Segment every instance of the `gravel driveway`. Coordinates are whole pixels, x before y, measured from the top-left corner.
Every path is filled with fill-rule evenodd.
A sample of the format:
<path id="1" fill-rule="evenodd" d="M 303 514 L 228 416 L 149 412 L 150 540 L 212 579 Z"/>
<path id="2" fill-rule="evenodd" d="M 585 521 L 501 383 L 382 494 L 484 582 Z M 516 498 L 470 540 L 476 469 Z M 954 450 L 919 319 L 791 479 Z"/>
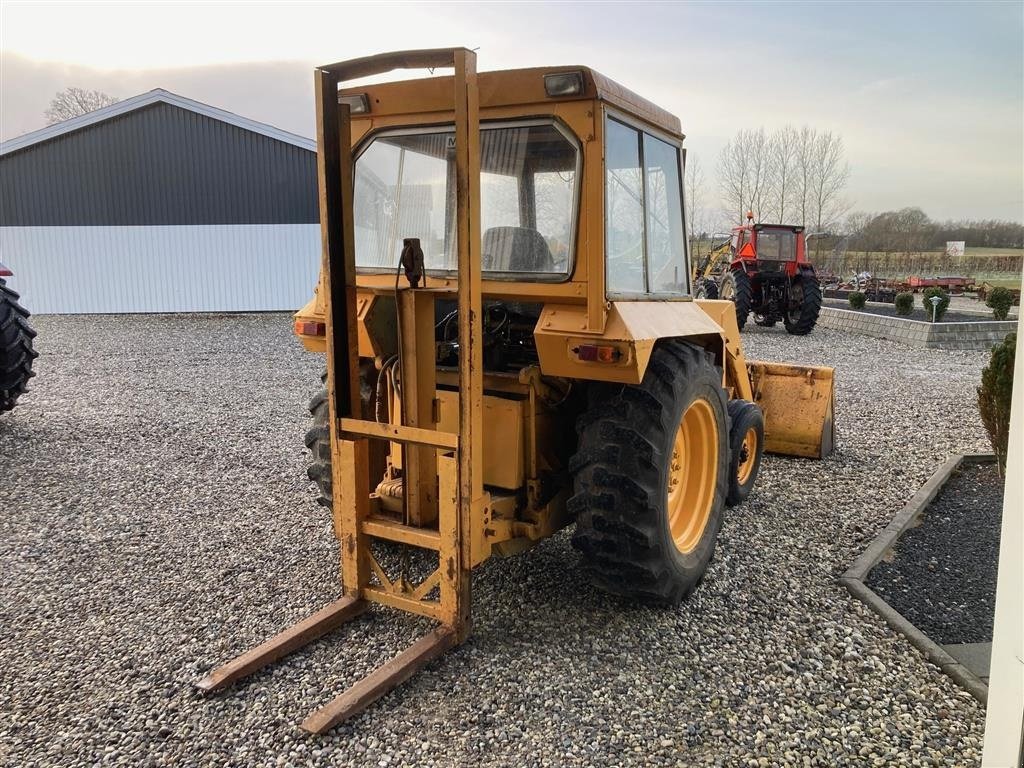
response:
<path id="1" fill-rule="evenodd" d="M 492 560 L 475 573 L 473 637 L 372 708 L 324 738 L 305 736 L 295 723 L 422 632 L 425 624 L 380 609 L 228 692 L 203 699 L 191 686 L 202 673 L 330 601 L 338 594 L 334 540 L 304 473 L 305 405 L 323 363 L 293 340 L 288 316 L 38 317 L 38 379 L 15 411 L 0 418 L 0 765 L 40 765 L 724 765 L 978 765 L 985 713 L 977 704 L 836 583 L 837 577 L 949 453 L 987 450 L 973 394 L 987 353 L 916 349 L 825 329 L 798 339 L 776 329 L 744 333 L 750 357 L 836 365 L 839 451 L 825 463 L 768 457 L 751 501 L 729 512 L 707 580 L 676 612 L 632 607 L 591 590 L 580 575 L 566 532 L 514 560 Z"/>

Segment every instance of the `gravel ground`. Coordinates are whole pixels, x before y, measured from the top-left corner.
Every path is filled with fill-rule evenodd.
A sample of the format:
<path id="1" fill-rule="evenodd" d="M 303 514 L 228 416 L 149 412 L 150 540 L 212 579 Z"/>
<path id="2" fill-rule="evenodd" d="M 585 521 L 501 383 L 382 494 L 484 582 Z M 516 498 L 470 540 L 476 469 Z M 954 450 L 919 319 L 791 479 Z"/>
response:
<path id="1" fill-rule="evenodd" d="M 991 642 L 992 638 L 1004 483 L 994 465 L 965 466 L 952 476 L 939 495 L 926 509 L 922 524 L 904 533 L 899 539 L 893 561 L 879 563 L 869 574 L 867 584 L 930 638 L 941 644 Z"/>
<path id="2" fill-rule="evenodd" d="M 425 624 L 383 610 L 353 623 L 238 687 L 204 699 L 191 686 L 205 671 L 330 601 L 338 592 L 335 548 L 329 526 L 304 475 L 305 404 L 323 363 L 292 340 L 288 316 L 37 317 L 39 357 L 36 386 L 13 413 L 0 417 L 0 571 L 0 765 L 64 765 L 471 765 L 972 766 L 980 761 L 984 713 L 973 700 L 836 583 L 836 579 L 948 454 L 987 448 L 974 408 L 974 388 L 987 353 L 917 349 L 822 329 L 800 339 L 775 328 L 744 333 L 750 357 L 836 365 L 839 449 L 827 462 L 767 457 L 753 497 L 728 513 L 708 577 L 690 601 L 673 612 L 625 605 L 587 587 L 565 533 L 514 559 L 489 561 L 474 575 L 474 635 L 373 708 L 323 738 L 305 736 L 295 723 L 418 635 Z M 916 438 L 923 423 L 940 427 L 933 445 Z"/>

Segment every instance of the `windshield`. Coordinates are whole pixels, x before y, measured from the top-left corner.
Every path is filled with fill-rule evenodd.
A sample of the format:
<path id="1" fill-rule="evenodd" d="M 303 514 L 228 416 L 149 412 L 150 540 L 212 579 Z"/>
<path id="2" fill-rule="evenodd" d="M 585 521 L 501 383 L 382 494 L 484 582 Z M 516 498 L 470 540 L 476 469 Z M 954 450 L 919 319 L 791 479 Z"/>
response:
<path id="1" fill-rule="evenodd" d="M 757 233 L 756 255 L 758 259 L 780 261 L 796 260 L 796 236 L 794 232 L 789 230 L 762 230 Z"/>
<path id="2" fill-rule="evenodd" d="M 579 151 L 575 144 L 551 123 L 481 127 L 481 196 L 482 268 L 492 276 L 532 274 L 538 279 L 559 280 L 569 275 L 575 223 L 576 185 L 579 173 Z M 419 237 L 427 271 L 454 271 L 457 267 L 455 235 L 455 135 L 453 130 L 411 133 L 406 132 L 377 136 L 356 159 L 354 205 L 356 265 L 362 271 L 396 270 L 404 238 Z"/>

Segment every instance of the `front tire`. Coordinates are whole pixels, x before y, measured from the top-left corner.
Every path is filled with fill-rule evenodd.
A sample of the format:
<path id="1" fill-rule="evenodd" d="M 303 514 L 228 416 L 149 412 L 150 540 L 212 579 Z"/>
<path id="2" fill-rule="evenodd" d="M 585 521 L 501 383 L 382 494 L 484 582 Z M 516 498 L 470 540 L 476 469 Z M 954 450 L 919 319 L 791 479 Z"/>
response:
<path id="1" fill-rule="evenodd" d="M 752 491 L 758 475 L 763 453 L 764 439 L 764 421 L 761 409 L 750 401 L 742 400 L 731 400 L 728 404 L 730 423 L 729 441 L 730 445 L 730 458 L 729 481 L 726 506 L 735 506 L 746 500 Z"/>
<path id="2" fill-rule="evenodd" d="M 717 283 L 714 280 L 703 278 L 699 280 L 695 289 L 694 296 L 697 299 L 709 299 L 713 300 L 719 298 L 719 292 Z"/>
<path id="3" fill-rule="evenodd" d="M 730 299 L 735 303 L 738 328 L 742 330 L 746 323 L 749 315 L 752 302 L 752 286 L 750 278 L 746 272 L 742 269 L 732 269 L 723 276 L 719 294 L 722 299 Z"/>
<path id="4" fill-rule="evenodd" d="M 11 410 L 20 396 L 27 391 L 27 381 L 35 375 L 32 369 L 33 361 L 39 355 L 32 346 L 36 333 L 28 323 L 29 312 L 18 303 L 19 294 L 8 287 L 5 280 L 0 277 L 0 412 Z"/>
<path id="5" fill-rule="evenodd" d="M 592 582 L 601 589 L 621 596 L 664 605 L 676 605 L 692 592 L 703 576 L 713 554 L 727 490 L 729 457 L 725 393 L 721 385 L 721 373 L 709 360 L 703 349 L 681 341 L 664 341 L 654 350 L 641 385 L 628 385 L 594 406 L 578 420 L 579 448 L 569 465 L 574 477 L 574 494 L 567 506 L 577 516 L 573 545 L 580 551 Z"/>

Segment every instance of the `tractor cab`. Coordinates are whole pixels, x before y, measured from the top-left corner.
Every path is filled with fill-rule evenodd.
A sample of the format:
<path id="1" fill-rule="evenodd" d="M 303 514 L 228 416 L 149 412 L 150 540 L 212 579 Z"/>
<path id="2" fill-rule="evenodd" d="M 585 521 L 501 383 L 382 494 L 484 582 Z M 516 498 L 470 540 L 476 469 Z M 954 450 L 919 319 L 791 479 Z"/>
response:
<path id="1" fill-rule="evenodd" d="M 730 244 L 731 266 L 735 268 L 743 267 L 748 271 L 771 272 L 782 272 L 791 277 L 797 273 L 799 264 L 807 265 L 804 226 L 753 223 L 748 217 L 748 224 L 733 228 Z"/>

